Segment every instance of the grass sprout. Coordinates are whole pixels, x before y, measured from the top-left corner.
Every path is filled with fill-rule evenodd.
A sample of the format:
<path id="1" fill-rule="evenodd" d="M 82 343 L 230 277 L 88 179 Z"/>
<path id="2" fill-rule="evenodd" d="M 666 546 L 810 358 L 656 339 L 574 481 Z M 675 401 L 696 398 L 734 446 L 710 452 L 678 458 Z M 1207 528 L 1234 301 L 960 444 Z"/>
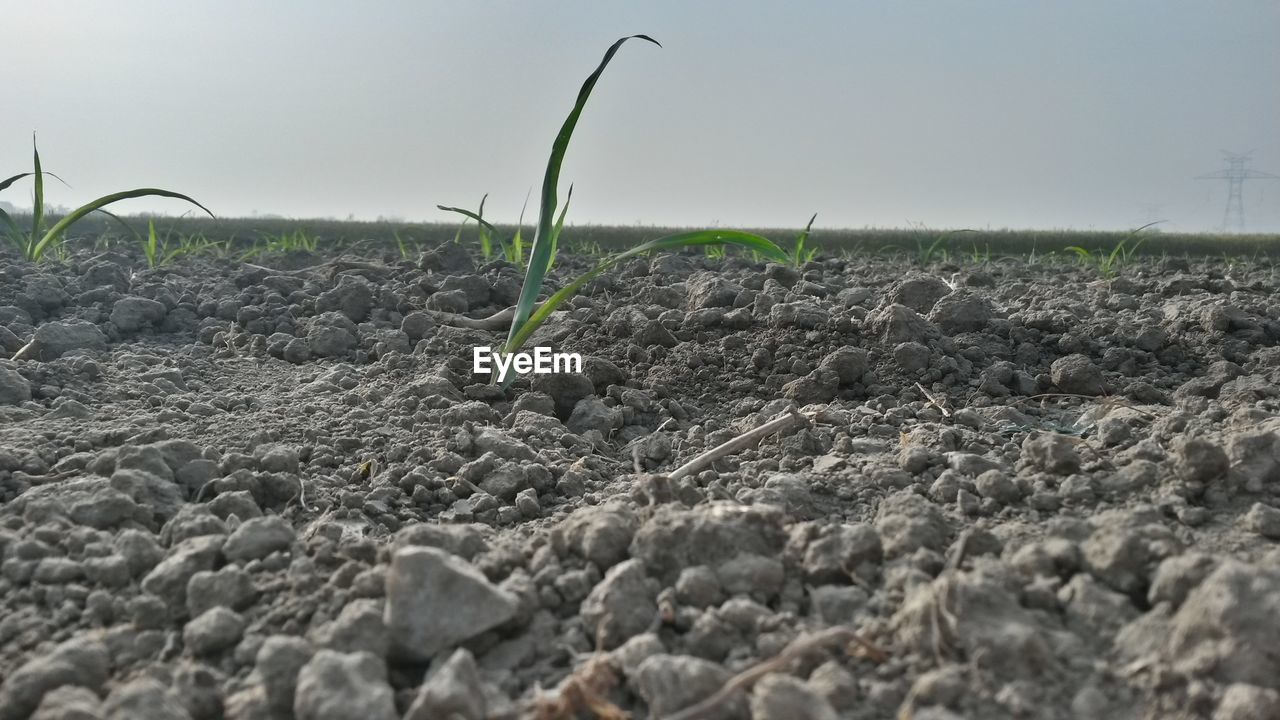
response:
<path id="1" fill-rule="evenodd" d="M 816 213 L 814 213 L 802 231 L 797 235 L 789 260 L 790 264 L 797 268 L 812 260 L 816 257 L 818 248 L 806 248 L 806 243 L 809 237 L 812 225 L 816 219 Z"/>
<path id="2" fill-rule="evenodd" d="M 0 209 L 0 224 L 6 235 L 26 260 L 33 262 L 41 260 L 47 253 L 56 258 L 65 258 L 67 251 L 62 247 L 66 231 L 74 224 L 89 214 L 102 210 L 107 206 L 123 200 L 152 196 L 180 199 L 195 205 L 213 217 L 213 213 L 206 207 L 187 195 L 159 188 L 141 188 L 113 193 L 95 199 L 73 210 L 49 227 L 46 222 L 44 188 L 44 176 L 53 174 L 43 171 L 37 145 L 33 134 L 33 172 L 16 174 L 0 182 L 0 191 L 7 189 L 17 181 L 30 176 L 33 181 L 33 200 L 30 231 L 21 230 L 8 213 Z"/>
<path id="3" fill-rule="evenodd" d="M 699 246 L 735 244 L 784 263 L 789 261 L 788 255 L 766 238 L 746 232 L 727 230 L 706 230 L 679 233 L 651 240 L 606 258 L 553 294 L 539 305 L 537 301 L 556 256 L 569 202 L 567 197 L 563 208 L 559 206 L 558 187 L 562 164 L 574 130 L 589 97 L 601 75 L 623 44 L 632 39 L 639 39 L 661 47 L 660 43 L 645 34 L 621 37 L 611 45 L 598 65 L 582 84 L 575 102 L 553 142 L 542 184 L 538 219 L 527 263 L 525 277 L 513 314 L 507 340 L 501 349 L 505 353 L 515 353 L 555 310 L 591 280 L 623 260 L 652 252 Z M 481 216 L 454 208 L 441 207 L 483 223 Z M 516 378 L 494 378 L 507 385 Z"/>
<path id="4" fill-rule="evenodd" d="M 503 259 L 515 266 L 524 268 L 525 262 L 523 236 L 523 221 L 528 201 L 528 194 L 522 207 L 516 228 L 509 240 L 503 241 L 496 226 L 485 220 L 483 216 L 484 206 L 487 198 L 487 194 L 482 198 L 478 211 L 474 212 L 462 208 L 437 205 L 438 209 L 465 216 L 454 240 L 460 242 L 462 231 L 468 221 L 473 220 L 477 222 L 479 233 L 478 237 L 482 256 L 486 262 L 492 259 L 493 253 L 492 241 L 496 238 L 502 252 Z M 561 225 L 564 219 L 561 215 Z"/>
<path id="5" fill-rule="evenodd" d="M 971 233 L 976 231 L 969 229 L 958 229 L 940 233 L 930 241 L 921 236 L 917 236 L 916 243 L 916 262 L 922 268 L 927 266 L 936 259 L 947 263 L 950 258 L 950 252 L 946 245 L 949 240 L 955 235 L 963 233 Z"/>
<path id="6" fill-rule="evenodd" d="M 1131 262 L 1139 248 L 1144 244 L 1146 237 L 1139 237 L 1139 233 L 1163 221 L 1156 221 L 1139 227 L 1131 231 L 1108 252 L 1100 248 L 1089 250 L 1077 245 L 1065 248 L 1067 252 L 1074 253 L 1080 265 L 1095 268 L 1104 278 L 1111 279 L 1117 276 L 1122 268 Z"/>

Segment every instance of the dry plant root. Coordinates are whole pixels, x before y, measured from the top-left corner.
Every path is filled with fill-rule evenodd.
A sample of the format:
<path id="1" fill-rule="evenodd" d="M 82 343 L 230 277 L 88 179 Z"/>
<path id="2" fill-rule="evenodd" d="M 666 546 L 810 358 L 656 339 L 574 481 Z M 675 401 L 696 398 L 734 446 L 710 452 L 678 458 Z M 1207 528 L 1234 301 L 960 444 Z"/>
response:
<path id="1" fill-rule="evenodd" d="M 783 669 L 788 663 L 818 649 L 838 645 L 859 647 L 867 657 L 878 663 L 887 661 L 888 653 L 847 627 L 837 626 L 819 632 L 801 635 L 786 646 L 777 656 L 759 663 L 731 678 L 714 695 L 668 716 L 662 720 L 696 720 L 705 717 L 731 700 L 734 694 L 748 689 L 766 675 Z"/>
<path id="2" fill-rule="evenodd" d="M 587 662 L 568 677 L 551 693 L 538 693 L 524 712 L 524 720 L 577 720 L 582 712 L 590 713 L 595 720 L 630 720 L 630 715 L 608 700 L 606 696 L 619 682 L 619 670 L 606 654 L 596 653 Z"/>
<path id="3" fill-rule="evenodd" d="M 503 330 L 508 329 L 515 314 L 515 306 L 511 306 L 485 318 L 480 319 L 472 318 L 459 314 L 430 310 L 426 311 L 438 322 L 448 326 L 482 330 Z"/>
<path id="4" fill-rule="evenodd" d="M 924 395 L 931 405 L 937 408 L 943 416 L 948 418 L 952 416 L 952 412 L 947 406 L 947 401 L 945 397 L 937 396 L 929 391 L 920 383 L 916 381 L 915 385 L 916 389 Z"/>
<path id="5" fill-rule="evenodd" d="M 765 423 L 695 457 L 669 474 L 666 479 L 672 483 L 687 476 L 693 475 L 708 467 L 717 460 L 753 446 L 764 438 L 775 433 L 809 425 L 809 420 L 794 409 L 770 421 Z"/>

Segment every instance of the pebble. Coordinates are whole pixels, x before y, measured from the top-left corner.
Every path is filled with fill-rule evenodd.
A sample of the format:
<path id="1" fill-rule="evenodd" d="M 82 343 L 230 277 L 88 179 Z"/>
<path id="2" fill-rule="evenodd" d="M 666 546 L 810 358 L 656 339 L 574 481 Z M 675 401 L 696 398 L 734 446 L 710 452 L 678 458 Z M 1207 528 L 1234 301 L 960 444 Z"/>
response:
<path id="1" fill-rule="evenodd" d="M 298 720 L 399 720 L 392 689 L 387 681 L 386 668 L 382 660 L 367 652 L 343 653 L 322 649 L 315 654 L 299 673 L 293 711 Z"/>
<path id="2" fill-rule="evenodd" d="M 395 551 L 386 579 L 385 623 L 391 635 L 393 655 L 407 660 L 428 661 L 440 651 L 476 636 L 511 619 L 519 606 L 517 598 L 493 584 L 479 571 L 462 559 L 435 548 L 409 547 Z"/>

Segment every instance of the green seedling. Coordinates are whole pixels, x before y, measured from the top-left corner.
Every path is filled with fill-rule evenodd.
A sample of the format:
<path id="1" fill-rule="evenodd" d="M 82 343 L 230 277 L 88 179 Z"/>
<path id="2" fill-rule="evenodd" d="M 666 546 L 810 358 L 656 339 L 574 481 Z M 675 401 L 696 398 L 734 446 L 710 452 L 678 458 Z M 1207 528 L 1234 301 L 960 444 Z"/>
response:
<path id="1" fill-rule="evenodd" d="M 599 242 L 590 240 L 576 240 L 570 244 L 570 248 L 573 254 L 588 257 L 598 257 L 608 255 L 603 249 Z"/>
<path id="2" fill-rule="evenodd" d="M 558 253 L 559 243 L 559 239 L 562 233 L 568 208 L 573 194 L 573 185 L 571 184 L 568 190 L 565 202 L 553 227 L 550 239 L 551 248 L 547 265 L 547 272 L 553 267 Z M 599 255 L 604 254 L 598 243 L 591 243 L 594 252 L 590 254 Z"/>
<path id="3" fill-rule="evenodd" d="M 524 268 L 525 264 L 524 247 L 522 235 L 523 219 L 527 207 L 528 195 L 521 211 L 515 233 L 506 241 L 502 241 L 497 228 L 483 218 L 484 205 L 487 198 L 487 193 L 480 204 L 478 213 L 463 208 L 438 205 L 438 209 L 463 215 L 464 219 L 455 238 L 455 243 L 460 241 L 462 229 L 469 220 L 475 220 L 479 230 L 479 242 L 482 254 L 486 262 L 492 258 L 492 239 L 497 238 L 503 255 L 503 259 L 515 266 Z M 563 222 L 563 213 L 562 213 L 557 233 Z"/>
<path id="4" fill-rule="evenodd" d="M 916 255 L 917 264 L 921 267 L 925 267 L 935 260 L 935 258 L 945 263 L 950 260 L 950 250 L 945 246 L 952 236 L 962 233 L 976 232 L 970 229 L 957 229 L 938 234 L 932 241 L 926 242 L 925 238 L 917 236 L 916 243 L 917 250 Z"/>
<path id="5" fill-rule="evenodd" d="M 410 248 L 410 246 L 413 242 L 402 237 L 398 230 L 393 230 L 393 236 L 396 243 L 400 258 L 403 260 L 409 258 L 413 252 Z"/>
<path id="6" fill-rule="evenodd" d="M 1117 276 L 1122 268 L 1132 261 L 1138 249 L 1144 244 L 1146 237 L 1137 238 L 1141 232 L 1163 221 L 1156 221 L 1144 225 L 1129 232 L 1127 236 L 1119 241 L 1111 251 L 1107 252 L 1099 248 L 1090 251 L 1078 245 L 1067 247 L 1066 251 L 1074 253 L 1080 265 L 1092 267 L 1098 271 L 1104 278 L 1111 279 Z"/>
<path id="7" fill-rule="evenodd" d="M 100 197 L 73 210 L 50 227 L 46 227 L 44 188 L 44 176 L 53 174 L 43 171 L 37 146 L 33 135 L 33 172 L 16 174 L 0 182 L 0 191 L 7 189 L 20 179 L 31 177 L 33 181 L 33 200 L 31 230 L 22 231 L 8 213 L 0 209 L 0 225 L 8 238 L 27 261 L 37 262 L 48 253 L 55 257 L 66 257 L 66 250 L 62 247 L 66 231 L 74 224 L 90 214 L 122 200 L 151 196 L 174 198 L 189 202 L 214 217 L 210 210 L 192 198 L 184 194 L 157 188 L 141 188 L 114 193 Z"/>
<path id="8" fill-rule="evenodd" d="M 160 241 L 155 225 L 154 219 L 148 219 L 148 236 L 142 246 L 149 268 L 153 269 L 166 264 L 184 251 L 181 246 L 169 248 L 169 233 L 166 233 L 164 239 Z"/>
<path id="9" fill-rule="evenodd" d="M 972 245 L 970 255 L 970 260 L 975 264 L 988 264 L 991 260 L 991 251 L 989 243 L 980 249 L 975 241 Z"/>
<path id="10" fill-rule="evenodd" d="M 523 220 L 531 193 L 530 189 L 522 206 L 515 232 L 504 250 L 507 260 L 517 267 L 524 267 L 525 262 L 523 240 L 522 234 L 523 228 Z"/>
<path id="11" fill-rule="evenodd" d="M 770 258 L 784 263 L 789 261 L 787 254 L 767 239 L 750 233 L 728 230 L 708 230 L 680 233 L 652 240 L 605 259 L 539 304 L 537 300 L 554 259 L 566 211 L 558 207 L 558 187 L 561 168 L 571 137 L 590 94 L 604 70 L 624 43 L 631 39 L 640 39 L 661 47 L 657 41 L 645 35 L 622 37 L 611 45 L 597 67 L 586 79 L 581 87 L 575 103 L 554 140 L 542 184 L 538 220 L 522 287 L 515 308 L 507 340 L 501 351 L 508 354 L 518 351 L 541 324 L 561 305 L 580 290 L 586 283 L 625 259 L 660 250 L 675 250 L 687 247 L 732 244 L 755 250 Z M 500 379 L 505 387 L 516 379 L 513 375 Z"/>
<path id="12" fill-rule="evenodd" d="M 814 213 L 804 228 L 797 236 L 794 243 L 793 250 L 790 254 L 790 264 L 797 268 L 812 260 L 817 255 L 817 248 L 806 248 L 806 243 L 809 237 L 812 225 L 816 219 L 816 213 Z"/>

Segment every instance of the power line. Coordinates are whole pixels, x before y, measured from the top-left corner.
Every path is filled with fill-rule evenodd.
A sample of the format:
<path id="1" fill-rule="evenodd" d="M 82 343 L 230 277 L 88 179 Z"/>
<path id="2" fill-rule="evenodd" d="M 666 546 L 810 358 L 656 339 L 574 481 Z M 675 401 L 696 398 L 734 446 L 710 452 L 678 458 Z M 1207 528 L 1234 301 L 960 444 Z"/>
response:
<path id="1" fill-rule="evenodd" d="M 1226 169 L 1199 176 L 1195 179 L 1224 179 L 1228 181 L 1228 196 L 1223 218 L 1222 228 L 1224 232 L 1232 230 L 1242 233 L 1245 229 L 1245 217 L 1243 201 L 1243 189 L 1244 181 L 1250 179 L 1267 179 L 1280 180 L 1280 175 L 1250 169 L 1245 166 L 1251 159 L 1252 150 L 1243 154 L 1224 151 Z"/>

